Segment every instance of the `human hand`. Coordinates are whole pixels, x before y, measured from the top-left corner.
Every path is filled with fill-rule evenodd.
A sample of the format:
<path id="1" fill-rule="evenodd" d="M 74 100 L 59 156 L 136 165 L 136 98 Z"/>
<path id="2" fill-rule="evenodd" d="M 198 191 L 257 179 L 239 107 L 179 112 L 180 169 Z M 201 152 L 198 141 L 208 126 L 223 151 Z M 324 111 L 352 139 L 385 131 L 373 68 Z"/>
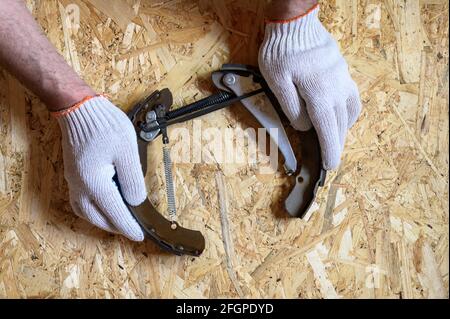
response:
<path id="1" fill-rule="evenodd" d="M 131 205 L 136 206 L 142 203 L 146 198 L 147 194 L 138 152 L 137 139 L 134 127 L 126 115 L 106 98 L 102 96 L 97 96 L 88 99 L 66 110 L 53 113 L 57 118 L 62 132 L 62 139 L 64 163 L 64 175 L 69 187 L 70 203 L 76 215 L 85 219 L 96 226 L 109 232 L 122 234 L 134 241 L 143 241 L 144 235 L 141 228 L 130 212 L 123 200 L 118 188 L 113 179 L 116 171 L 124 199 Z"/>
<path id="2" fill-rule="evenodd" d="M 323 26 L 318 18 L 319 7 L 315 6 L 305 14 L 289 20 L 273 21 L 268 22 L 265 33 L 265 38 L 260 50 L 259 59 L 259 64 L 261 71 L 269 86 L 277 98 L 284 112 L 295 129 L 306 131 L 314 127 L 318 135 L 322 152 L 323 166 L 325 170 L 336 169 L 339 165 L 348 130 L 352 127 L 358 118 L 361 111 L 361 105 L 358 88 L 349 73 L 348 66 L 340 52 L 336 42 Z"/>

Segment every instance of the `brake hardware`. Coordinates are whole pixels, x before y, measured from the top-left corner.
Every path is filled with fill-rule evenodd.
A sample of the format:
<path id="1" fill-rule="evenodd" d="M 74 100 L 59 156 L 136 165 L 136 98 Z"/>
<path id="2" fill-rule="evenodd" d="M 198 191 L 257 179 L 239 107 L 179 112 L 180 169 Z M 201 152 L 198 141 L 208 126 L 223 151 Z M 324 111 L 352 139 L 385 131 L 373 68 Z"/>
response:
<path id="1" fill-rule="evenodd" d="M 326 172 L 322 167 L 320 147 L 316 133 L 313 129 L 307 132 L 299 132 L 302 146 L 301 152 L 302 157 L 299 165 L 279 116 L 283 116 L 277 101 L 258 69 L 250 66 L 233 64 L 226 64 L 219 70 L 212 73 L 212 81 L 218 89 L 218 93 L 172 111 L 173 97 L 169 89 L 164 89 L 155 92 L 141 102 L 134 106 L 128 115 L 136 130 L 138 141 L 139 154 L 144 174 L 147 170 L 147 145 L 161 136 L 163 143 L 163 158 L 168 212 L 168 220 L 163 214 L 159 213 L 148 199 L 138 207 L 127 205 L 147 236 L 162 248 L 177 255 L 186 255 L 199 256 L 205 248 L 205 239 L 199 231 L 184 228 L 178 223 L 176 205 L 168 129 L 172 125 L 185 122 L 219 110 L 239 102 L 250 112 L 267 131 L 278 147 L 285 160 L 284 167 L 287 175 L 293 175 L 297 172 L 295 186 L 286 199 L 285 204 L 286 211 L 293 217 L 303 217 L 314 201 L 318 188 L 324 185 L 326 177 Z M 120 189 L 116 176 L 115 181 Z"/>

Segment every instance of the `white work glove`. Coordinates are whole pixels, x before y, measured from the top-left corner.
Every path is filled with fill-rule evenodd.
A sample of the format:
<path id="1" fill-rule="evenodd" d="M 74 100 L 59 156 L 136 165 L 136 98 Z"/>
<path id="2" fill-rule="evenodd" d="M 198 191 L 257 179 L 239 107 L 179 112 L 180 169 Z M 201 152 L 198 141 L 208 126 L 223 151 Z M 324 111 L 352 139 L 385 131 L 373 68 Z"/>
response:
<path id="1" fill-rule="evenodd" d="M 318 135 L 322 152 L 323 166 L 325 170 L 336 169 L 339 165 L 348 130 L 353 126 L 359 116 L 361 109 L 361 105 L 357 86 L 350 76 L 347 64 L 340 52 L 337 44 L 318 19 L 319 6 L 315 6 L 305 15 L 289 21 L 267 22 L 264 41 L 260 50 L 259 63 L 261 71 L 269 86 L 277 98 L 284 112 L 295 129 L 302 131 L 306 131 L 314 127 Z"/>
<path id="2" fill-rule="evenodd" d="M 118 178 L 123 196 L 128 203 L 135 206 L 141 204 L 146 198 L 147 194 L 138 152 L 137 139 L 135 131 L 131 122 L 123 112 L 102 96 L 98 96 L 88 99 L 65 111 L 54 113 L 62 131 L 62 138 L 65 178 L 68 184 L 71 205 L 75 213 L 101 229 L 114 233 L 120 233 L 134 241 L 143 241 L 144 235 L 141 228 L 128 209 L 122 198 L 113 178 L 117 171 Z"/>

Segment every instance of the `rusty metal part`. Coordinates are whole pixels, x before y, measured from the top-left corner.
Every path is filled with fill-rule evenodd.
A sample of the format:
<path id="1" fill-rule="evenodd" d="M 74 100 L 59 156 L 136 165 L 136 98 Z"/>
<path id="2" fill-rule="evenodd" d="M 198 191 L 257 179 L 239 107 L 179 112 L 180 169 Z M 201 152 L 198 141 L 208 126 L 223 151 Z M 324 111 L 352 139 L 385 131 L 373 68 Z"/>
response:
<path id="1" fill-rule="evenodd" d="M 203 251 L 205 247 L 205 240 L 201 232 L 184 228 L 177 223 L 167 219 L 161 214 L 156 209 L 147 198 L 144 203 L 136 207 L 128 205 L 129 209 L 144 231 L 147 237 L 154 241 L 160 247 L 165 250 L 177 255 L 186 255 L 199 256 Z M 134 125 L 138 136 L 142 136 L 140 134 L 147 123 L 147 113 L 151 112 L 156 106 L 161 105 L 169 107 L 173 104 L 172 94 L 166 89 L 161 91 L 157 91 L 145 100 L 134 107 L 129 115 L 130 119 Z M 140 137 L 138 140 L 138 147 L 143 171 L 146 175 L 147 165 L 147 150 L 148 142 Z"/>

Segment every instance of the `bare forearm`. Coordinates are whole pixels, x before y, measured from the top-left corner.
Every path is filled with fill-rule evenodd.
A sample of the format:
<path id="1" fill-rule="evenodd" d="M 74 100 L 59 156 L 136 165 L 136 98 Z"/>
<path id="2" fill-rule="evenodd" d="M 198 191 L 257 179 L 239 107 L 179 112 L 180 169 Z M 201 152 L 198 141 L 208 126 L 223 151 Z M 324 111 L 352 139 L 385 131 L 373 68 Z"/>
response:
<path id="1" fill-rule="evenodd" d="M 38 96 L 48 107 L 52 111 L 57 111 L 71 106 L 86 96 L 96 93 L 85 83 L 57 52 L 55 48 L 44 35 L 22 0 L 0 0 L 0 65 L 18 79 L 25 86 Z"/>
<path id="2" fill-rule="evenodd" d="M 303 14 L 308 13 L 306 12 L 317 4 L 319 0 L 272 0 L 269 4 L 266 9 L 266 15 L 268 19 L 273 20 L 283 20 L 290 19 Z"/>

